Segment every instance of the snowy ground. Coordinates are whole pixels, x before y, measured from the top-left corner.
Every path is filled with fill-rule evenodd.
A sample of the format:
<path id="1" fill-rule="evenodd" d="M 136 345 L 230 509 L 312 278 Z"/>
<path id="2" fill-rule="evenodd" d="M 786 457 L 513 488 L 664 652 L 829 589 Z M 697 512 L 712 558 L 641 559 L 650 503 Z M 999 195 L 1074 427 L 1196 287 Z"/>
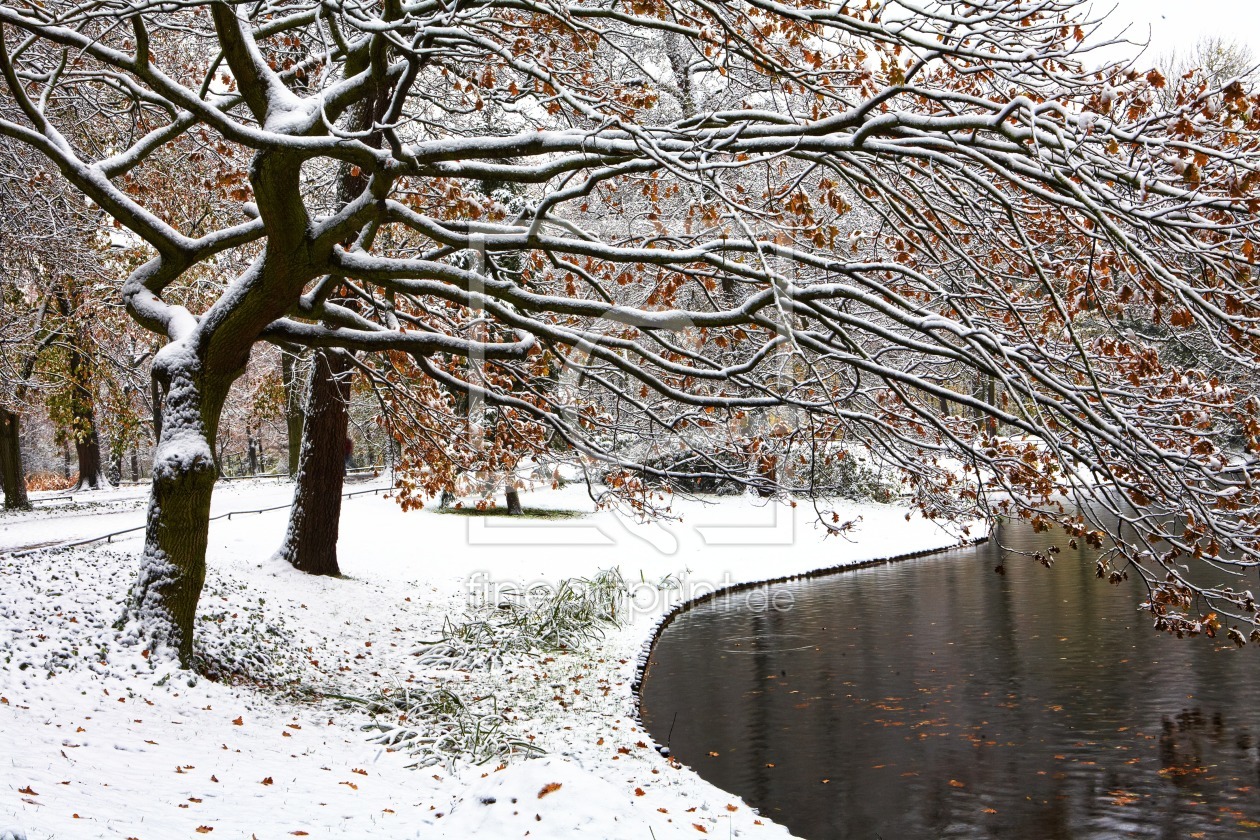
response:
<path id="1" fill-rule="evenodd" d="M 292 836 L 396 838 L 533 837 L 663 838 L 677 836 L 787 837 L 786 830 L 758 817 L 742 802 L 659 755 L 633 718 L 634 665 L 660 617 L 676 603 L 719 586 L 954 544 L 958 538 L 891 506 L 846 504 L 841 519 L 860 519 L 850 541 L 824 537 L 811 523 L 812 510 L 741 499 L 677 504 L 683 521 L 639 526 L 605 512 L 571 520 L 507 522 L 422 511 L 404 514 L 386 497 L 365 495 L 345 500 L 339 550 L 345 579 L 310 578 L 269 559 L 284 533 L 285 511 L 222 518 L 211 524 L 208 579 L 200 614 L 199 643 L 228 679 L 216 682 L 153 664 L 117 639 L 113 629 L 141 541 L 138 532 L 103 545 L 0 557 L 0 837 L 160 839 L 202 835 L 263 840 Z M 524 658 L 488 673 L 418 668 L 415 647 L 496 587 L 590 576 L 615 566 L 632 586 L 630 622 L 578 652 Z M 409 769 L 415 758 L 371 742 L 365 714 L 330 696 L 448 685 L 470 702 L 498 705 L 516 736 L 546 752 L 542 758 Z M 137 487 L 103 492 L 95 502 L 0 517 L 0 551 L 90 536 L 142 524 L 145 511 Z M 281 482 L 232 483 L 215 490 L 214 514 L 285 504 L 292 489 Z M 526 494 L 526 506 L 592 510 L 584 487 Z M 681 588 L 657 587 L 666 575 Z"/>

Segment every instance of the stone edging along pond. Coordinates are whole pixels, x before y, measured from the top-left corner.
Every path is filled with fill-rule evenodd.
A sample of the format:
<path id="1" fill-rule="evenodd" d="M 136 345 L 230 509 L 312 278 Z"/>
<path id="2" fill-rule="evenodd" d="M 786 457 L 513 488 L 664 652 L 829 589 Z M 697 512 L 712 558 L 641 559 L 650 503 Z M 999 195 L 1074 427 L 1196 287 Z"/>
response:
<path id="1" fill-rule="evenodd" d="M 631 688 L 633 703 L 632 716 L 635 723 L 652 748 L 663 756 L 670 756 L 668 747 L 657 743 L 654 737 L 646 730 L 641 717 L 642 685 L 656 645 L 664 631 L 680 615 L 717 597 L 769 586 L 836 575 L 847 572 L 921 558 L 956 550 L 970 548 L 986 543 L 990 538 L 985 535 L 958 544 L 820 568 L 784 576 L 730 584 L 674 605 L 656 620 L 636 659 Z"/>

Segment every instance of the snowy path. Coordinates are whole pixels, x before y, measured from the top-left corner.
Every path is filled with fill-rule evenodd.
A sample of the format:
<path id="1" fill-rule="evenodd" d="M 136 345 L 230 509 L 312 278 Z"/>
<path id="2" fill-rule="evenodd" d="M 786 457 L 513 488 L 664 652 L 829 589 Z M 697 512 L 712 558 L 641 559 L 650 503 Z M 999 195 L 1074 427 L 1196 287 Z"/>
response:
<path id="1" fill-rule="evenodd" d="M 72 503 L 42 504 L 32 511 L 13 514 L 0 518 L 0 553 L 68 543 L 124 531 L 134 531 L 111 539 L 112 543 L 128 549 L 143 536 L 134 529 L 144 526 L 148 499 L 147 490 L 140 492 L 134 486 L 74 495 Z M 285 516 L 285 509 L 274 509 L 291 503 L 293 488 L 288 482 L 259 481 L 226 483 L 216 486 L 211 508 L 211 519 L 238 511 L 245 515 L 263 515 Z M 384 487 L 381 479 L 346 484 L 346 493 L 363 494 L 369 489 Z M 212 533 L 218 526 L 216 520 L 211 523 Z M 259 514 L 253 512 L 268 509 Z"/>
<path id="2" fill-rule="evenodd" d="M 630 624 L 584 652 L 549 657 L 498 675 L 492 690 L 516 704 L 521 732 L 548 751 L 545 758 L 496 767 L 407 770 L 408 756 L 371 745 L 359 728 L 366 719 L 319 698 L 295 699 L 176 673 L 164 683 L 135 649 L 119 644 L 111 627 L 132 576 L 138 536 L 123 544 L 17 558 L 0 556 L 0 831 L 22 827 L 29 837 L 122 838 L 339 836 L 380 838 L 585 836 L 633 840 L 700 835 L 786 837 L 786 830 L 759 818 L 744 803 L 661 758 L 632 720 L 634 661 L 658 618 L 670 605 L 653 586 L 635 589 L 648 596 Z M 269 560 L 286 527 L 283 511 L 212 523 L 200 642 L 222 663 L 248 665 L 265 658 L 272 673 L 286 673 L 324 693 L 360 694 L 427 678 L 409 654 L 418 640 L 432 638 L 446 616 L 459 617 L 473 589 L 500 582 L 555 581 L 617 566 L 631 584 L 675 574 L 693 594 L 726 582 L 764 578 L 952 543 L 954 538 L 892 506 L 848 505 L 844 515 L 862 518 L 855 543 L 822 539 L 804 511 L 739 499 L 710 506 L 679 504 L 682 523 L 639 526 L 605 513 L 559 522 L 503 523 L 423 511 L 404 515 L 391 500 L 363 495 L 345 502 L 339 548 L 345 580 L 310 578 Z M 62 539 L 72 527 L 92 530 L 123 515 L 143 516 L 139 509 L 20 520 L 25 533 Z M 239 483 L 216 491 L 216 511 L 287 501 L 288 485 Z M 591 509 L 582 488 L 528 494 L 526 505 Z M 456 689 L 471 676 L 447 672 Z"/>

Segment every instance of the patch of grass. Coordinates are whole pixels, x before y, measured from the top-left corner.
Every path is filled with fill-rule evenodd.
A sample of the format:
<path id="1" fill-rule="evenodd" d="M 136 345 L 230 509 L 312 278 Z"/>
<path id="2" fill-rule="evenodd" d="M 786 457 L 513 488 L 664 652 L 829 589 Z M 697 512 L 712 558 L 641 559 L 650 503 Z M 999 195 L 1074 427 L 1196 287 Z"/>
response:
<path id="1" fill-rule="evenodd" d="M 505 507 L 495 507 L 479 508 L 466 506 L 458 508 L 451 507 L 440 509 L 438 513 L 474 517 L 496 517 L 530 519 L 555 520 L 575 519 L 587 516 L 587 512 L 569 509 L 552 509 L 528 507 L 524 507 L 522 513 L 514 517 L 510 517 Z"/>
<path id="2" fill-rule="evenodd" d="M 505 588 L 496 593 L 496 600 L 470 609 L 463 622 L 444 621 L 440 639 L 422 643 L 413 653 L 419 666 L 428 668 L 477 669 L 492 668 L 520 657 L 577 649 L 602 637 L 606 628 L 621 626 L 628 588 L 618 569 L 602 570 L 593 577 L 566 579 L 555 585 L 539 584 L 523 590 Z"/>
<path id="3" fill-rule="evenodd" d="M 361 706 L 375 719 L 363 729 L 376 733 L 370 740 L 389 748 L 405 750 L 417 760 L 413 767 L 428 767 L 444 763 L 450 770 L 460 758 L 478 765 L 519 755 L 529 756 L 540 755 L 541 750 L 511 733 L 507 714 L 499 709 L 499 704 L 493 695 L 468 700 L 447 688 L 420 688 L 400 686 L 393 690 L 384 690 L 372 698 L 332 695 L 337 699 Z"/>

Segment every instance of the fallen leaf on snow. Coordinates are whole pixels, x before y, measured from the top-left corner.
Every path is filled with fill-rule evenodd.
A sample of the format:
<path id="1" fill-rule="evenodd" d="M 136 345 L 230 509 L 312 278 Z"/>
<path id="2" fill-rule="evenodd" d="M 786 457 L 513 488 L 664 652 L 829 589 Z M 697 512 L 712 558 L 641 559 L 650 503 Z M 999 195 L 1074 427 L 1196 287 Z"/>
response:
<path id="1" fill-rule="evenodd" d="M 550 794 L 558 790 L 562 787 L 562 783 L 557 783 L 553 782 L 545 785 L 539 792 L 537 796 L 541 799 Z"/>
<path id="2" fill-rule="evenodd" d="M 707 828 L 700 824 L 693 824 L 693 827 L 698 831 L 702 833 L 707 833 Z"/>
<path id="3" fill-rule="evenodd" d="M 22 788 L 17 791 L 21 794 L 36 796 L 39 795 L 29 785 L 28 787 Z"/>
<path id="4" fill-rule="evenodd" d="M 261 782 L 261 784 L 266 785 L 273 785 L 273 778 L 269 776 L 264 778 Z"/>
<path id="5" fill-rule="evenodd" d="M 194 830 L 198 833 L 204 834 L 212 832 L 214 830 L 212 826 L 201 825 Z"/>
<path id="6" fill-rule="evenodd" d="M 243 716 L 240 716 L 232 721 L 233 725 L 239 726 L 243 726 Z"/>

